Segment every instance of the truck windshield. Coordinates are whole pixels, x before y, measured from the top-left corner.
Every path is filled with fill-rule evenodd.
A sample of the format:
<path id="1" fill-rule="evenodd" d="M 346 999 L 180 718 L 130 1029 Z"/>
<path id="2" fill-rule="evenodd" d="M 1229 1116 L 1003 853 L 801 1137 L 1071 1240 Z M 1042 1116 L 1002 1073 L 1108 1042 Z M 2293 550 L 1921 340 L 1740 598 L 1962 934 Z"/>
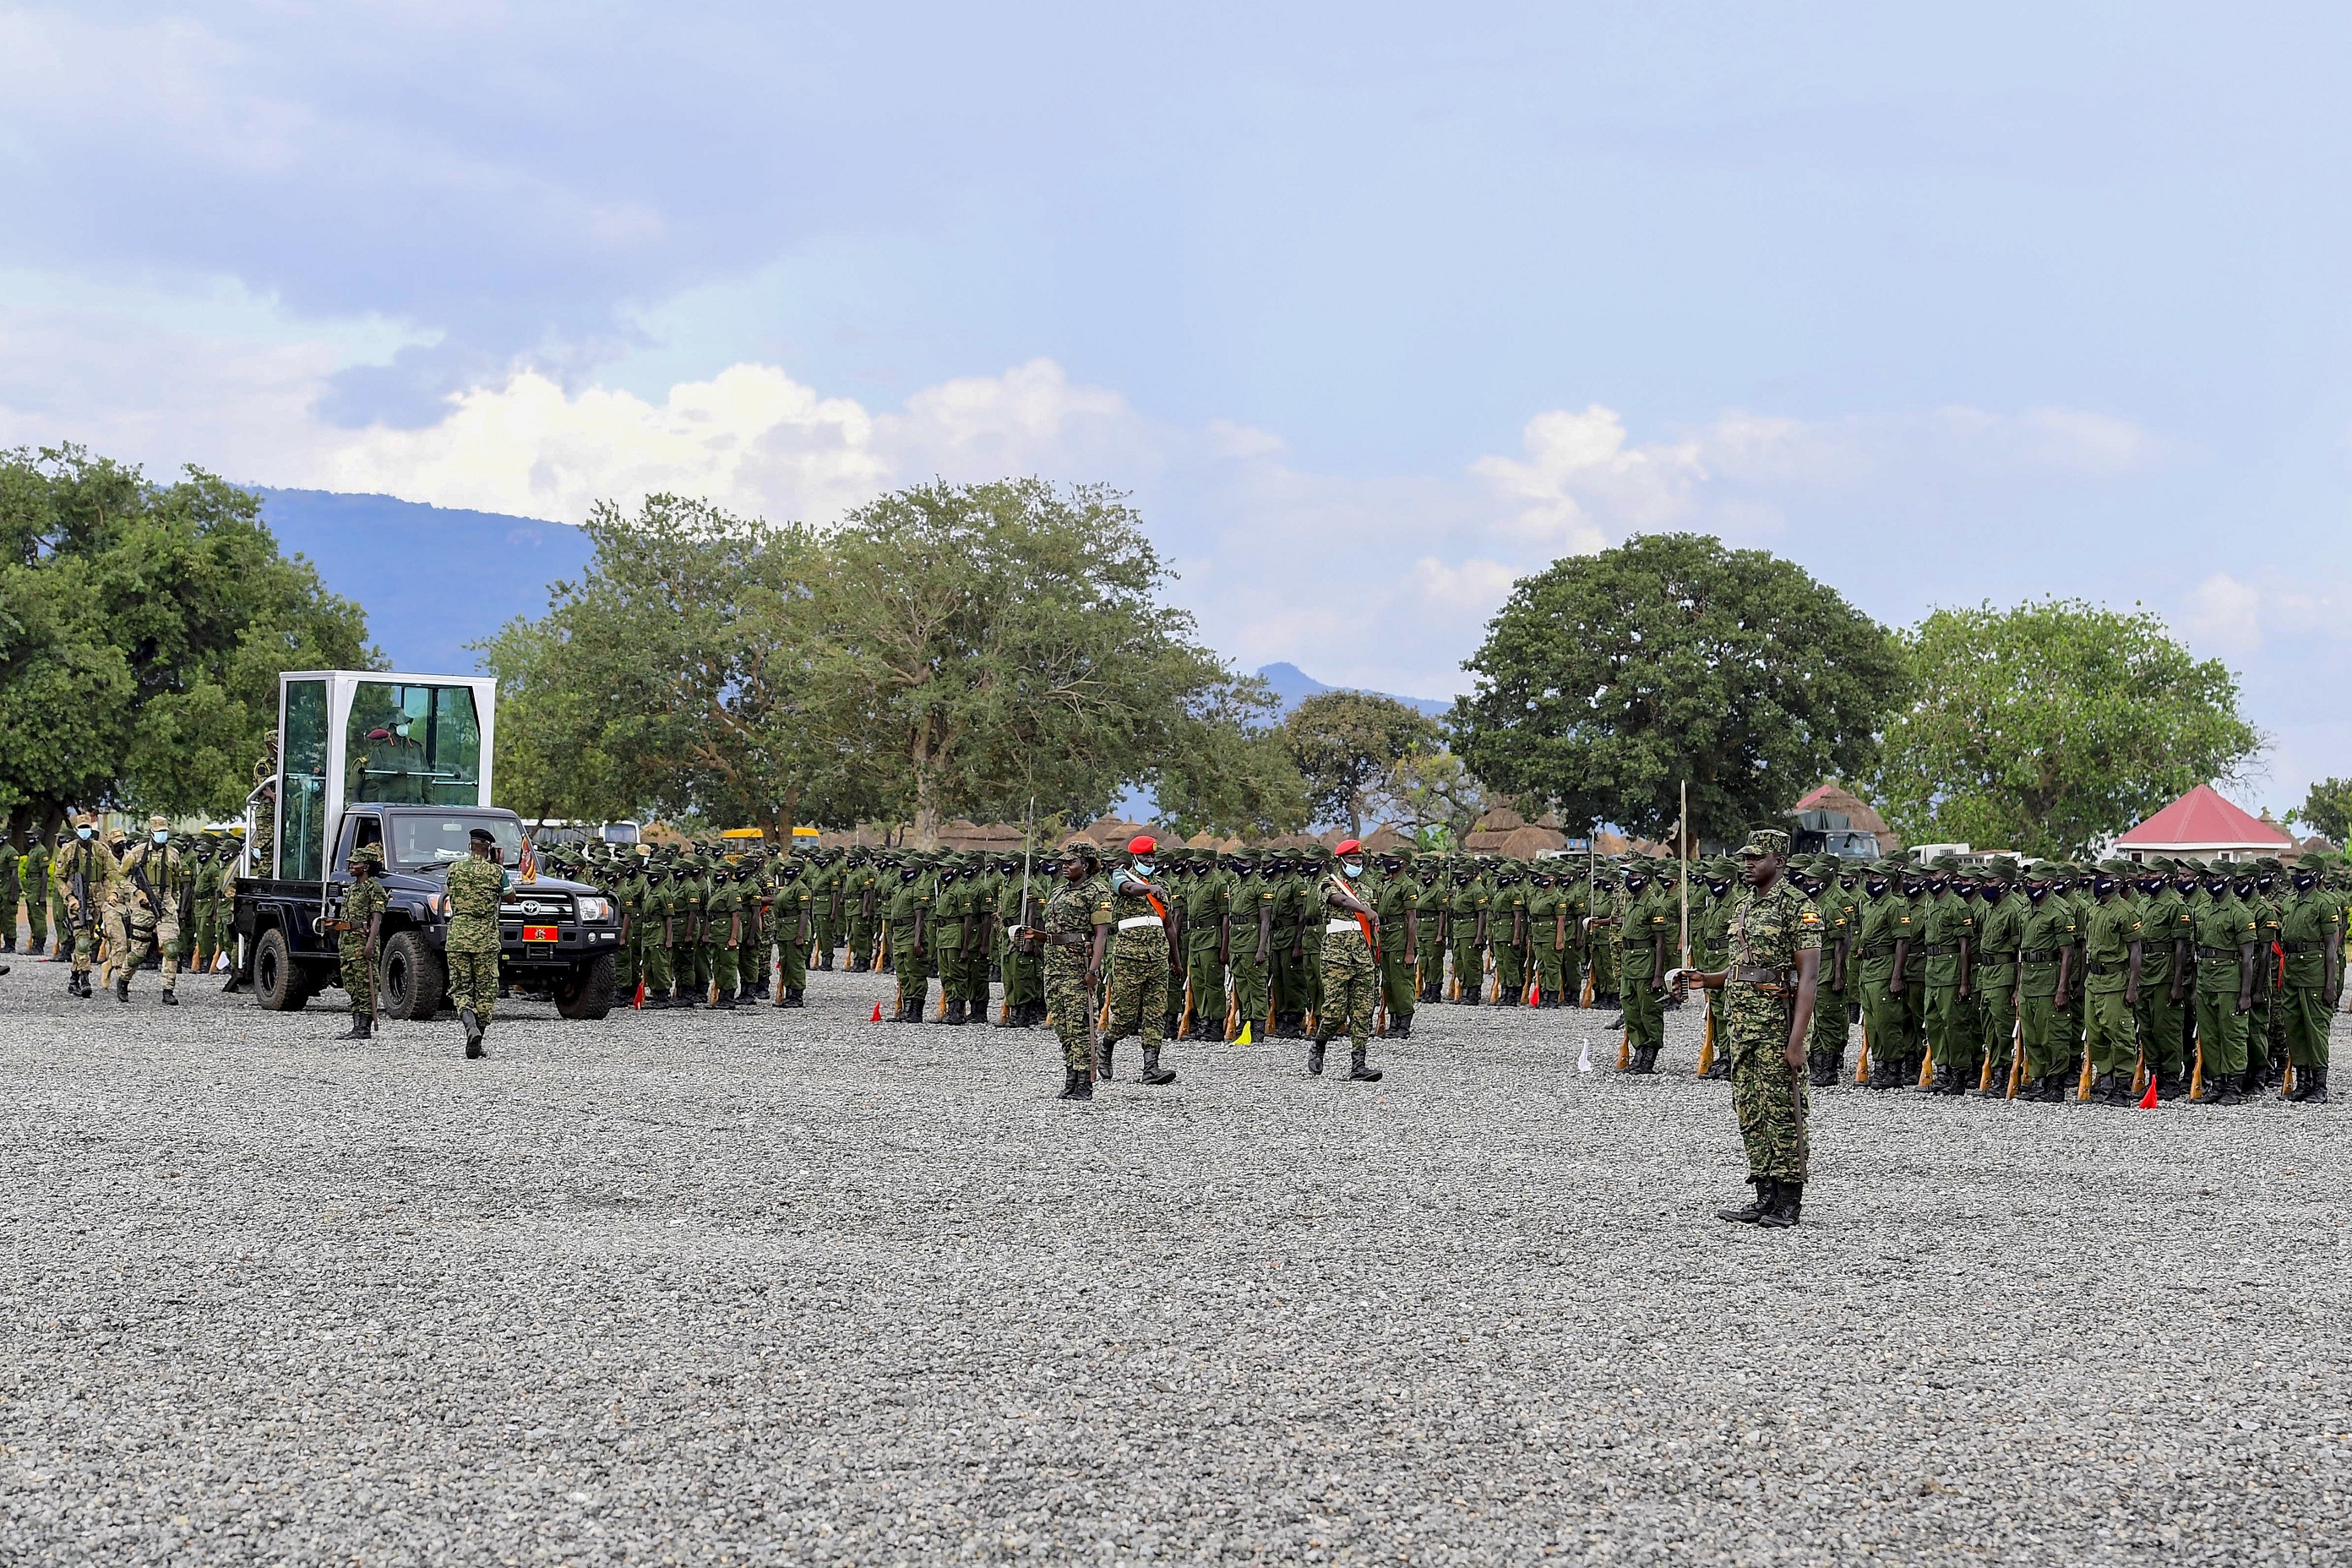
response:
<path id="1" fill-rule="evenodd" d="M 391 854 L 395 866 L 411 868 L 427 868 L 453 862 L 469 853 L 470 834 L 477 828 L 486 828 L 497 837 L 504 865 L 511 870 L 516 864 L 522 840 L 520 824 L 514 817 L 488 813 L 420 812 L 392 813 L 390 823 L 392 840 Z"/>

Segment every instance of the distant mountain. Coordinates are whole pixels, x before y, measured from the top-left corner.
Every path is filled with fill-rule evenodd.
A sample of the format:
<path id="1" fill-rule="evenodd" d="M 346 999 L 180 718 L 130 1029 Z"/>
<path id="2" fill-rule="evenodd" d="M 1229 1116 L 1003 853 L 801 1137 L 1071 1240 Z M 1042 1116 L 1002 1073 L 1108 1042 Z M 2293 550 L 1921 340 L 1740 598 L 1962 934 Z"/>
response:
<path id="1" fill-rule="evenodd" d="M 1355 689 L 1330 687 L 1311 678 L 1290 663 L 1283 662 L 1262 667 L 1255 673 L 1266 682 L 1280 701 L 1286 714 L 1304 698 L 1338 689 Z M 1433 718 L 1442 718 L 1452 710 L 1452 700 L 1431 700 L 1384 693 L 1370 693 L 1374 695 L 1389 696 Z"/>
<path id="2" fill-rule="evenodd" d="M 492 635 L 509 619 L 544 614 L 551 582 L 580 574 L 593 553 L 584 533 L 569 525 L 506 515 L 436 507 L 382 496 L 249 487 L 262 498 L 263 515 L 283 549 L 310 557 L 330 589 L 365 608 L 371 634 L 394 670 L 419 673 L 470 673 L 477 668 L 476 657 L 463 645 Z"/>

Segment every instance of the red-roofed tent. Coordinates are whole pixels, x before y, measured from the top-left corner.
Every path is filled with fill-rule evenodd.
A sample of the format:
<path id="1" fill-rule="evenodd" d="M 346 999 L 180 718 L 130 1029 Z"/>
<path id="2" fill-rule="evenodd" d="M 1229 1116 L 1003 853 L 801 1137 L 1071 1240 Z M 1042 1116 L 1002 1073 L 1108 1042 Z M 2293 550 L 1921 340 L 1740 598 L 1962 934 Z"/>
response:
<path id="1" fill-rule="evenodd" d="M 2117 853 L 2137 861 L 2154 854 L 2184 854 L 2227 861 L 2294 852 L 2294 841 L 2287 832 L 2246 813 L 2207 785 L 2197 786 L 2116 840 Z"/>

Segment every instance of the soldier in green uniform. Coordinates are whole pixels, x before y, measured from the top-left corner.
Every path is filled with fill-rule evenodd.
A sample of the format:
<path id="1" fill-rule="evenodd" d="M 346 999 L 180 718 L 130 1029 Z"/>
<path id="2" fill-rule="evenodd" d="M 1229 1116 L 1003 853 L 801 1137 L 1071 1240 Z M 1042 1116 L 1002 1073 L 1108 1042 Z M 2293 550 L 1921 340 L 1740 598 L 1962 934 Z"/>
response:
<path id="1" fill-rule="evenodd" d="M 1588 889 L 1591 906 L 1587 926 L 1587 955 L 1592 977 L 1593 1004 L 1596 1008 L 1615 1008 L 1621 1006 L 1619 964 L 1620 959 L 1619 927 L 1622 915 L 1622 863 L 1613 859 L 1602 864 Z"/>
<path id="2" fill-rule="evenodd" d="M 1184 911 L 1183 937 L 1191 1013 L 1180 1037 L 1190 1040 L 1223 1039 L 1228 1006 L 1224 965 L 1229 939 L 1227 921 L 1234 879 L 1214 851 L 1202 849 L 1189 863 L 1181 895 Z"/>
<path id="3" fill-rule="evenodd" d="M 2075 948 L 2074 906 L 2059 890 L 2052 863 L 2042 861 L 2024 872 L 2026 909 L 2020 933 L 2019 976 L 2016 998 L 2019 1018 L 2019 1047 L 2023 1058 L 2022 1076 L 2030 1088 L 2025 1097 L 2053 1103 L 2063 1098 L 2069 1080 L 2071 1028 L 2065 1017 L 2070 1008 Z"/>
<path id="4" fill-rule="evenodd" d="M 744 888 L 739 878 L 742 870 L 721 858 L 713 868 L 705 905 L 707 958 L 713 987 L 711 1005 L 721 1011 L 736 1007 L 740 978 L 740 962 L 744 934 Z"/>
<path id="5" fill-rule="evenodd" d="M 1235 1026 L 1232 1037 L 1237 1040 L 1245 1027 L 1255 1039 L 1265 1037 L 1274 1005 L 1271 989 L 1274 918 L 1280 892 L 1267 872 L 1267 858 L 1260 849 L 1245 848 L 1235 855 L 1226 910 L 1227 951 L 1234 997 Z"/>
<path id="6" fill-rule="evenodd" d="M 351 1025 L 342 1038 L 362 1040 L 371 1038 L 375 1016 L 375 965 L 380 946 L 382 919 L 389 901 L 378 874 L 383 863 L 380 847 L 371 844 L 356 847 L 348 865 L 352 878 L 343 894 L 339 917 L 339 951 L 341 984 L 351 1000 Z"/>
<path id="7" fill-rule="evenodd" d="M 2237 896 L 2225 867 L 2203 867 L 2202 899 L 2193 904 L 2194 952 L 2197 961 L 2196 1027 L 2201 1068 L 2210 1100 L 2221 1104 L 2241 1103 L 2247 1069 L 2248 1024 L 2257 968 L 2255 918 Z"/>
<path id="8" fill-rule="evenodd" d="M 1420 857 L 1414 866 L 1415 894 L 1412 904 L 1416 933 L 1420 1003 L 1439 1004 L 1443 1002 L 1448 946 L 1446 926 L 1450 898 L 1450 858 L 1441 854 Z"/>
<path id="9" fill-rule="evenodd" d="M 1372 905 L 1356 895 L 1366 870 L 1361 843 L 1352 838 L 1342 841 L 1333 852 L 1337 875 L 1326 874 L 1318 884 L 1323 901 L 1323 939 L 1317 955 L 1323 977 L 1320 991 L 1324 1002 L 1306 1065 L 1310 1075 L 1322 1073 L 1328 1042 L 1343 1032 L 1351 1043 L 1350 1081 L 1378 1082 L 1383 1074 L 1369 1066 L 1367 1058 L 1378 980 L 1372 938 L 1376 917 Z"/>
<path id="10" fill-rule="evenodd" d="M 1910 902 L 1901 894 L 1895 864 L 1884 858 L 1871 863 L 1863 880 L 1853 957 L 1859 961 L 1859 994 L 1869 1068 L 1868 1086 L 1875 1090 L 1900 1087 L 1905 990 L 1901 974 L 1909 963 L 1913 926 Z"/>
<path id="11" fill-rule="evenodd" d="M 1821 918 L 1822 942 L 1817 1006 L 1814 1010 L 1808 1044 L 1808 1075 L 1811 1087 L 1826 1088 L 1835 1084 L 1842 1070 L 1849 1029 L 1847 1007 L 1849 965 L 1853 947 L 1853 901 L 1841 883 L 1842 867 L 1835 857 L 1823 855 L 1811 860 L 1798 884 L 1812 901 Z"/>
<path id="12" fill-rule="evenodd" d="M 1143 1058 L 1142 1083 L 1157 1086 L 1175 1081 L 1176 1073 L 1160 1066 L 1165 996 L 1171 964 L 1167 928 L 1171 894 L 1153 879 L 1157 868 L 1155 838 L 1138 835 L 1127 846 L 1127 863 L 1114 870 L 1109 879 L 1115 931 L 1110 950 L 1108 1021 L 1098 1040 L 1098 1070 L 1103 1078 L 1115 1078 L 1115 1045 L 1129 1035 L 1139 1037 Z"/>
<path id="13" fill-rule="evenodd" d="M 2159 855 L 2141 868 L 2131 888 L 2140 921 L 2141 959 L 2136 1022 L 2139 1047 L 2161 1100 L 2176 1100 L 2185 1089 L 2183 1002 L 2193 947 L 2193 932 L 2187 903 L 2173 883 L 2174 862 Z"/>
<path id="14" fill-rule="evenodd" d="M 20 858 L 12 838 L 0 837 L 0 952 L 16 952 L 20 894 Z"/>
<path id="15" fill-rule="evenodd" d="M 1453 891 L 1449 903 L 1448 919 L 1453 948 L 1454 994 L 1448 999 L 1457 1005 L 1477 1005 L 1482 1001 L 1486 982 L 1486 956 L 1488 943 L 1491 892 L 1475 861 L 1465 857 L 1455 860 L 1453 869 Z"/>
<path id="16" fill-rule="evenodd" d="M 2124 867 L 2104 861 L 2088 880 L 2093 901 L 2084 947 L 2087 970 L 2084 1003 L 2088 1020 L 2085 1047 L 2095 1098 L 2116 1106 L 2134 1103 L 2133 1081 L 2139 1061 L 2136 1021 L 2142 984 L 2143 930 L 2139 908 L 2126 894 Z"/>
<path id="17" fill-rule="evenodd" d="M 1276 1037 L 1302 1038 L 1307 1002 L 1298 967 L 1303 953 L 1298 929 L 1299 872 L 1305 863 L 1279 851 L 1269 853 L 1263 870 L 1274 896 L 1267 970 Z"/>
<path id="18" fill-rule="evenodd" d="M 2017 1036 L 2019 954 L 2029 904 L 2014 889 L 2020 871 L 2015 858 L 2001 856 L 1989 863 L 1979 882 L 1973 987 L 1981 1000 L 1978 1016 L 1982 1094 L 1987 1098 L 2005 1098 Z"/>
<path id="19" fill-rule="evenodd" d="M 1914 902 L 1914 918 L 1923 984 L 1920 999 L 1920 1031 L 1935 1067 L 1930 1093 L 1957 1096 L 1974 1085 L 1977 1043 L 1961 1016 L 1961 999 L 1966 991 L 1973 932 L 1973 914 L 1953 888 L 1953 878 L 1959 866 L 1956 857 L 1942 856 L 1928 866 L 1922 891 Z"/>
<path id="20" fill-rule="evenodd" d="M 674 957 L 677 933 L 676 891 L 671 863 L 667 856 L 649 857 L 642 871 L 645 887 L 642 906 L 644 931 L 642 944 L 643 975 L 648 1009 L 666 1009 L 670 1005 L 669 995 L 675 983 Z"/>
<path id="21" fill-rule="evenodd" d="M 452 1000 L 458 1010 L 468 1059 L 480 1057 L 498 988 L 500 954 L 499 911 L 506 888 L 506 875 L 498 863 L 497 839 L 488 829 L 476 828 L 469 835 L 469 855 L 452 863 L 446 876 L 450 914 L 445 945 Z"/>
<path id="22" fill-rule="evenodd" d="M 1664 1042 L 1663 977 L 1674 963 L 1668 952 L 1675 936 L 1673 912 L 1656 867 L 1644 858 L 1629 860 L 1625 880 L 1626 900 L 1620 923 L 1619 985 L 1632 1073 L 1653 1074 Z"/>
<path id="23" fill-rule="evenodd" d="M 1096 1065 L 1093 1046 L 1095 996 L 1107 962 L 1113 919 L 1111 889 L 1100 874 L 1100 851 L 1090 839 L 1073 838 L 1047 869 L 1056 879 L 1044 906 L 1040 925 L 1022 930 L 1024 939 L 1042 945 L 1048 1016 L 1063 1047 L 1066 1071 L 1062 1100 L 1090 1100 Z"/>
<path id="24" fill-rule="evenodd" d="M 93 994 L 89 976 L 96 951 L 98 932 L 105 902 L 110 895 L 117 867 L 112 851 L 97 837 L 95 820 L 87 812 L 77 816 L 68 837 L 63 840 L 51 869 L 53 898 L 58 906 L 60 948 L 70 950 L 69 994 L 88 1000 Z"/>
<path id="25" fill-rule="evenodd" d="M 950 851 L 940 854 L 932 875 L 933 901 L 929 924 L 928 952 L 936 966 L 941 987 L 940 1022 L 961 1025 L 966 1014 L 965 971 L 962 955 L 971 915 L 970 889 L 961 855 Z"/>
<path id="26" fill-rule="evenodd" d="M 50 875 L 51 857 L 48 846 L 35 834 L 18 866 L 29 945 L 26 951 L 33 955 L 43 955 L 47 944 L 51 889 Z"/>
<path id="27" fill-rule="evenodd" d="M 2344 938 L 2339 901 L 2321 886 L 2322 867 L 2306 861 L 2294 868 L 2281 922 L 2286 984 L 2281 997 L 2289 1056 L 2297 1080 L 2290 1099 L 2299 1102 L 2326 1101 L 2330 1022 L 2338 997 Z"/>
<path id="28" fill-rule="evenodd" d="M 1720 857 L 1706 858 L 1692 867 L 1689 966 L 1703 971 L 1720 970 L 1729 962 L 1729 921 L 1738 900 L 1739 867 L 1738 861 Z M 1701 1028 L 1712 1031 L 1715 1055 L 1704 1076 L 1713 1079 L 1729 1079 L 1732 1074 L 1732 1053 L 1728 1046 L 1724 992 L 1718 988 L 1707 995 L 1707 1015 Z M 1811 888 L 1798 867 L 1792 864 L 1783 873 L 1797 890 L 1811 898 Z"/>
<path id="29" fill-rule="evenodd" d="M 1293 891 L 1297 925 L 1297 968 L 1299 987 L 1298 1010 L 1288 1037 L 1306 1038 L 1309 1016 L 1319 1017 L 1322 1001 L 1321 948 L 1326 926 L 1321 887 L 1337 867 L 1329 853 L 1319 846 L 1295 863 Z"/>
<path id="30" fill-rule="evenodd" d="M 1537 1006 L 1547 1008 L 1561 1006 L 1561 988 L 1568 958 L 1570 913 L 1556 868 L 1559 861 L 1538 861 L 1531 870 L 1526 913 L 1529 930 Z"/>
<path id="31" fill-rule="evenodd" d="M 1043 951 L 1035 942 L 1019 935 L 1020 931 L 1037 927 L 1045 896 L 1051 891 L 1051 874 L 1026 854 L 1003 868 L 1004 887 L 998 903 L 1006 1012 L 1002 1026 L 1028 1027 L 1045 1020 Z"/>
<path id="32" fill-rule="evenodd" d="M 780 1008 L 803 1008 L 815 894 L 808 884 L 808 869 L 802 857 L 787 856 L 776 868 L 771 900 L 772 939 L 777 963 L 773 1005 Z"/>
<path id="33" fill-rule="evenodd" d="M 898 886 L 891 890 L 885 910 L 892 966 L 896 977 L 898 1004 L 893 1021 L 908 1024 L 922 1024 L 928 1005 L 930 952 L 928 941 L 933 895 L 928 866 L 920 850 L 903 857 L 898 869 Z"/>
<path id="34" fill-rule="evenodd" d="M 2256 917 L 2258 970 L 2254 995 L 2254 1008 L 2249 1018 L 2249 1070 L 2246 1090 L 2250 1094 L 2284 1082 L 2287 1061 L 2282 945 L 2286 888 L 2283 863 L 2273 857 L 2262 857 L 2253 861 L 2252 875 L 2240 882 L 2241 895 Z"/>
<path id="35" fill-rule="evenodd" d="M 1489 914 L 1491 945 L 1496 980 L 1496 1004 L 1501 1006 L 1518 1006 L 1525 1001 L 1528 931 L 1527 883 L 1520 862 L 1507 858 L 1496 864 L 1493 881 L 1494 892 Z"/>
<path id="36" fill-rule="evenodd" d="M 1733 1061 L 1733 1100 L 1757 1196 L 1745 1207 L 1717 1211 L 1724 1220 L 1778 1228 L 1799 1224 L 1809 1161 L 1806 1069 L 1811 1011 L 1817 996 L 1821 917 L 1815 905 L 1784 878 L 1790 837 L 1779 829 L 1752 830 L 1741 851 L 1746 886 L 1735 899 L 1728 927 L 1729 957 L 1724 969 L 1687 976 L 1692 984 L 1728 992 L 1724 1019 Z"/>

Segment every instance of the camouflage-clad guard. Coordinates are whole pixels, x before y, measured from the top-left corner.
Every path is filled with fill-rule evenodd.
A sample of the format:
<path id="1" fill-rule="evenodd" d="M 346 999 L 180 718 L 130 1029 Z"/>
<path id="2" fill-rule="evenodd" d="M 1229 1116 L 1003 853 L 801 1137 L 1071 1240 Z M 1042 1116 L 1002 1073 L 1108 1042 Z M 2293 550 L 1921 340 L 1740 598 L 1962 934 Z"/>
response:
<path id="1" fill-rule="evenodd" d="M 1095 1062 L 1091 1045 L 1095 991 L 1100 981 L 1112 924 L 1112 892 L 1100 875 L 1099 849 L 1089 840 L 1079 838 L 1064 847 L 1054 889 L 1045 903 L 1041 925 L 1023 930 L 1024 938 L 1044 943 L 1045 986 L 1050 1019 L 1064 1048 L 1066 1078 L 1060 1099 L 1091 1100 Z"/>
<path id="2" fill-rule="evenodd" d="M 157 815 L 150 818 L 148 837 L 129 849 L 119 864 L 117 884 L 123 900 L 123 949 L 118 956 L 114 992 L 119 1002 L 127 1002 L 132 978 L 152 950 L 161 960 L 163 1005 L 176 1005 L 174 988 L 179 964 L 180 914 L 194 871 L 181 847 L 173 842 L 167 818 Z"/>
<path id="3" fill-rule="evenodd" d="M 20 861 L 18 867 L 29 945 L 26 951 L 36 956 L 43 953 L 47 946 L 52 893 L 50 877 L 51 857 L 49 847 L 36 836 Z"/>
<path id="4" fill-rule="evenodd" d="M 1112 914 L 1116 929 L 1110 957 L 1108 1026 L 1102 1032 L 1098 1052 L 1101 1077 L 1115 1078 L 1114 1047 L 1118 1040 L 1130 1034 L 1139 1035 L 1143 1051 L 1142 1082 L 1156 1085 L 1175 1081 L 1176 1073 L 1160 1066 L 1161 1034 L 1170 965 L 1167 923 L 1170 895 L 1154 880 L 1156 841 L 1149 836 L 1138 836 L 1128 846 L 1128 863 L 1111 874 Z"/>
<path id="5" fill-rule="evenodd" d="M 58 938 L 61 948 L 70 946 L 69 994 L 88 1000 L 93 994 L 89 976 L 96 951 L 96 937 L 104 905 L 111 891 L 117 868 L 113 853 L 97 838 L 95 820 L 86 813 L 77 816 L 69 837 L 63 840 L 52 866 L 51 881 L 58 919 Z"/>
<path id="6" fill-rule="evenodd" d="M 390 901 L 378 874 L 383 864 L 381 847 L 371 843 L 355 848 L 349 863 L 351 879 L 341 900 L 338 942 L 341 984 L 350 998 L 352 1019 L 343 1039 L 371 1039 L 376 1012 L 375 971 L 383 915 Z"/>
<path id="7" fill-rule="evenodd" d="M 458 1010 L 468 1058 L 480 1057 L 498 988 L 500 954 L 499 914 L 507 879 L 499 863 L 496 836 L 479 827 L 469 834 L 470 855 L 451 864 L 446 877 L 450 915 L 446 942 L 451 999 Z"/>
<path id="8" fill-rule="evenodd" d="M 1757 1198 L 1742 1209 L 1718 1211 L 1724 1219 L 1780 1228 L 1799 1223 L 1808 1163 L 1806 1059 L 1811 1012 L 1816 997 L 1821 938 L 1819 910 L 1784 875 L 1790 839 L 1780 829 L 1754 829 L 1741 850 L 1747 885 L 1736 898 L 1729 923 L 1729 959 L 1725 970 L 1694 978 L 1696 983 L 1727 989 L 1725 1022 L 1733 1058 L 1733 1098 Z"/>

